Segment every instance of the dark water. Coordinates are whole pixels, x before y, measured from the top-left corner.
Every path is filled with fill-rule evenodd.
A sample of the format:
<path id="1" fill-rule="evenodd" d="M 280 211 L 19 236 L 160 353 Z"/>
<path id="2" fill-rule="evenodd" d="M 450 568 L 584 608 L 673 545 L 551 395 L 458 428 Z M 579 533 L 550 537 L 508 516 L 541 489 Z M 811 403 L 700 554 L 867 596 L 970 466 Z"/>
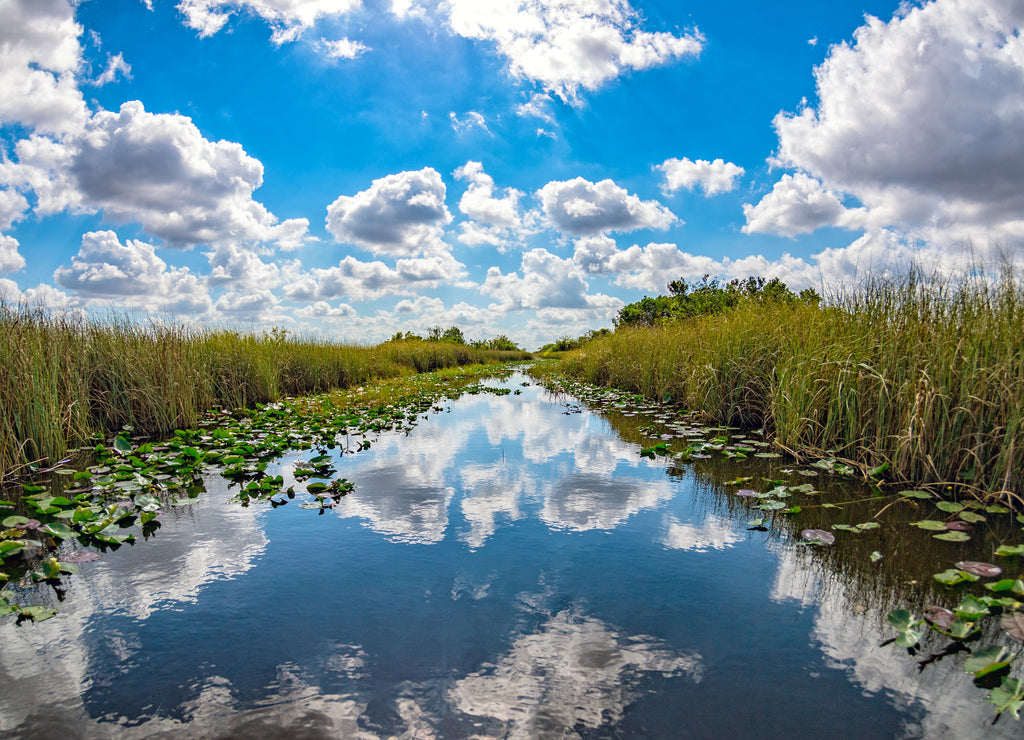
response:
<path id="1" fill-rule="evenodd" d="M 166 511 L 156 536 L 82 566 L 55 618 L 35 625 L 0 624 L 0 732 L 9 737 L 589 737 L 857 737 L 1014 737 L 1023 727 L 1007 716 L 992 728 L 993 710 L 955 657 L 921 670 L 906 651 L 878 644 L 894 634 L 884 616 L 901 598 L 885 577 L 844 566 L 832 552 L 797 546 L 788 530 L 747 531 L 750 513 L 697 466 L 670 470 L 665 460 L 647 460 L 600 415 L 566 412 L 565 404 L 534 385 L 517 396 L 469 395 L 405 435 L 383 435 L 370 451 L 341 457 L 337 471 L 357 485 L 334 512 L 230 504 L 224 482 L 212 475 L 198 504 Z M 301 454 L 281 464 L 286 482 Z"/>

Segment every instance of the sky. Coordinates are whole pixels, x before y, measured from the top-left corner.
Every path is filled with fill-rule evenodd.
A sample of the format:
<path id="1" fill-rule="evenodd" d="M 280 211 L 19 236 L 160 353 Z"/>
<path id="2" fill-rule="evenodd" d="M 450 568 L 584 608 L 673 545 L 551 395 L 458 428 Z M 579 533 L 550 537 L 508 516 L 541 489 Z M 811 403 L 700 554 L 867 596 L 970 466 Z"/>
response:
<path id="1" fill-rule="evenodd" d="M 0 296 L 4 301 L 78 312 L 101 320 L 114 315 L 260 332 L 276 326 L 300 334 L 371 344 L 399 332 L 459 325 L 469 340 L 506 335 L 528 348 L 611 324 L 622 305 L 664 292 L 671 279 L 779 277 L 791 287 L 833 291 L 878 274 L 896 274 L 913 264 L 937 270 L 1024 260 L 1024 0 L 858 0 L 706 3 L 642 0 L 0 0 Z"/>

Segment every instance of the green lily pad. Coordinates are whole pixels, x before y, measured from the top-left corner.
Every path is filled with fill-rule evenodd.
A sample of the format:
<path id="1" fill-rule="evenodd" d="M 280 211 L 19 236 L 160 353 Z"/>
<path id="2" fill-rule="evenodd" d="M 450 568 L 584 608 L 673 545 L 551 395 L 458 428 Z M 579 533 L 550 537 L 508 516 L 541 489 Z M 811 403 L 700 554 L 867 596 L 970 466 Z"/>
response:
<path id="1" fill-rule="evenodd" d="M 922 499 L 931 499 L 932 495 L 924 491 L 916 490 L 905 490 L 898 493 L 899 496 L 904 497 Z"/>
<path id="2" fill-rule="evenodd" d="M 941 510 L 950 513 L 957 513 L 961 511 L 965 508 L 965 504 L 948 501 L 939 501 L 934 505 Z"/>
<path id="3" fill-rule="evenodd" d="M 955 542 L 962 542 L 970 540 L 970 536 L 963 532 L 955 531 L 949 531 L 943 534 L 933 535 L 934 538 L 946 541 Z"/>
<path id="4" fill-rule="evenodd" d="M 1024 680 L 1017 678 L 1007 678 L 1002 679 L 1000 686 L 992 690 L 986 700 L 996 706 L 997 714 L 1007 711 L 1016 719 L 1020 719 L 1019 710 L 1024 707 Z"/>
<path id="5" fill-rule="evenodd" d="M 948 531 L 945 522 L 934 520 L 922 520 L 915 522 L 910 522 L 911 525 L 922 529 L 936 531 Z"/>
<path id="6" fill-rule="evenodd" d="M 963 598 L 958 606 L 954 608 L 954 612 L 958 618 L 970 621 L 974 621 L 991 613 L 987 607 L 975 596 L 968 594 Z"/>
<path id="7" fill-rule="evenodd" d="M 1009 651 L 1006 647 L 995 645 L 976 650 L 964 663 L 964 671 L 970 673 L 979 678 L 1009 666 L 1016 657 L 1016 653 Z"/>
<path id="8" fill-rule="evenodd" d="M 948 569 L 944 572 L 934 574 L 934 579 L 939 582 L 950 586 L 965 582 L 978 581 L 978 576 L 956 569 Z"/>

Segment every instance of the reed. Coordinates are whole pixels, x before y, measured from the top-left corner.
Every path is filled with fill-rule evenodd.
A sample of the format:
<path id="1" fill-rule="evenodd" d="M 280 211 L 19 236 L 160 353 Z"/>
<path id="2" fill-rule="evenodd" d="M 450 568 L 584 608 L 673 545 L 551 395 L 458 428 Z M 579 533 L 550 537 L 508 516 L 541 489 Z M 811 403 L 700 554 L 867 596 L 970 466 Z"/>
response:
<path id="1" fill-rule="evenodd" d="M 748 303 L 731 312 L 648 328 L 623 329 L 588 344 L 562 361 L 562 370 L 591 382 L 613 385 L 660 399 L 671 398 L 721 424 L 766 428 L 781 446 L 797 454 L 831 454 L 851 460 L 866 471 L 887 464 L 889 477 L 942 489 L 947 494 L 1003 495 L 1024 503 L 1024 286 L 1009 269 L 996 279 L 937 279 L 913 271 L 898 281 L 872 280 L 844 294 L 831 296 L 822 306 Z"/>
<path id="2" fill-rule="evenodd" d="M 101 323 L 85 321 L 75 316 L 0 304 L 0 481 L 12 477 L 17 468 L 31 462 L 57 461 L 74 449 L 130 425 L 136 435 L 157 436 L 194 426 L 202 413 L 218 407 L 237 408 L 293 396 L 345 388 L 376 379 L 465 364 L 528 359 L 528 353 L 485 350 L 450 343 L 413 340 L 370 346 L 337 343 L 310 337 L 293 337 L 277 331 L 261 334 L 246 334 L 223 330 L 156 325 L 117 315 Z"/>

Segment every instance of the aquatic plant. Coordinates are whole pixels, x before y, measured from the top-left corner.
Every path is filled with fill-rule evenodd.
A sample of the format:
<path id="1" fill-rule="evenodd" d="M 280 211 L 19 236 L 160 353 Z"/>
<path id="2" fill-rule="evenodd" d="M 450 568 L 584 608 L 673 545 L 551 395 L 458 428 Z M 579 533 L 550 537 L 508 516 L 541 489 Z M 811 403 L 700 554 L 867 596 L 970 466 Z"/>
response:
<path id="1" fill-rule="evenodd" d="M 158 325 L 117 315 L 102 323 L 85 321 L 70 314 L 54 314 L 0 303 L 0 426 L 0 482 L 11 478 L 16 468 L 32 463 L 47 464 L 63 459 L 71 449 L 93 442 L 93 435 L 109 436 L 129 424 L 136 435 L 161 436 L 180 428 L 194 427 L 204 412 L 214 408 L 237 409 L 274 401 L 284 396 L 316 393 L 355 386 L 373 379 L 481 362 L 526 359 L 529 354 L 476 348 L 449 342 L 399 341 L 371 347 L 289 335 L 281 330 L 252 335 L 224 330 Z"/>
<path id="2" fill-rule="evenodd" d="M 588 343 L 562 360 L 560 370 L 593 383 L 616 387 L 654 399 L 669 399 L 719 424 L 766 430 L 778 450 L 802 459 L 828 458 L 868 476 L 911 482 L 950 497 L 970 494 L 1000 498 L 1004 502 L 1024 503 L 1024 443 L 1024 285 L 1009 271 L 996 281 L 928 279 L 913 271 L 898 281 L 871 281 L 822 305 L 800 301 L 745 301 L 724 312 L 651 327 L 624 327 Z"/>

